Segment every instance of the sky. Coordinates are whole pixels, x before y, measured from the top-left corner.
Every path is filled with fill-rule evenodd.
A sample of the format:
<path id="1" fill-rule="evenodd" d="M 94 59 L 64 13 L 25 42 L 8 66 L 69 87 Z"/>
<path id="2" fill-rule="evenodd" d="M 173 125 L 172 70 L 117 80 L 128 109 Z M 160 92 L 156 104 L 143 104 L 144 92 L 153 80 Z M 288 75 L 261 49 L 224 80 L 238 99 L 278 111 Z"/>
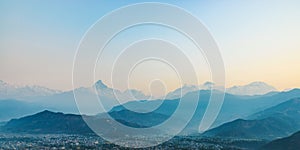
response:
<path id="1" fill-rule="evenodd" d="M 266 82 L 281 90 L 300 86 L 300 1 L 296 0 L 231 0 L 209 1 L 194 0 L 188 1 L 170 1 L 156 0 L 156 2 L 171 4 L 183 8 L 199 19 L 208 29 L 218 44 L 224 63 L 226 75 L 226 86 L 241 85 L 256 81 Z M 150 1 L 96 1 L 46 0 L 42 1 L 34 0 L 21 1 L 11 0 L 1 0 L 0 5 L 0 80 L 17 85 L 39 85 L 54 89 L 65 90 L 72 90 L 72 72 L 73 60 L 80 41 L 88 29 L 100 18 L 116 9 L 127 5 Z M 105 52 L 105 57 L 101 59 L 104 63 L 97 63 L 96 78 L 102 80 L 110 86 L 110 75 L 102 72 L 111 72 L 111 60 L 117 57 L 123 47 L 134 41 L 145 38 L 163 38 L 187 48 L 182 51 L 189 60 L 200 66 L 196 73 L 200 83 L 211 79 L 208 66 L 202 56 L 193 52 L 194 47 L 189 41 L 176 32 L 166 28 L 155 26 L 140 26 L 131 30 L 127 30 L 114 39 Z M 180 84 L 176 78 L 176 73 L 169 66 L 159 65 L 157 61 L 152 60 L 137 66 L 129 80 L 132 81 L 131 87 L 147 91 L 150 83 L 155 83 L 161 91 L 162 84 L 168 85 L 167 91 L 176 89 Z M 157 46 L 146 42 L 143 46 L 137 44 L 129 48 L 128 53 L 121 60 L 127 65 L 137 55 L 143 55 L 145 51 L 152 51 Z M 115 75 L 115 79 L 126 78 L 122 72 L 122 62 L 120 61 L 119 69 L 120 73 Z M 171 55 L 173 60 L 178 60 L 179 56 L 183 56 L 178 50 Z M 125 91 L 126 86 L 117 83 L 112 86 Z M 165 44 L 167 53 L 177 48 Z M 193 79 L 186 82 L 186 84 L 195 84 Z M 82 82 L 82 86 L 91 86 L 86 83 Z M 135 15 L 143 15 L 142 12 Z M 144 51 L 139 51 L 142 47 Z M 184 65 L 179 67 L 186 68 Z M 162 82 L 155 82 L 161 80 Z"/>

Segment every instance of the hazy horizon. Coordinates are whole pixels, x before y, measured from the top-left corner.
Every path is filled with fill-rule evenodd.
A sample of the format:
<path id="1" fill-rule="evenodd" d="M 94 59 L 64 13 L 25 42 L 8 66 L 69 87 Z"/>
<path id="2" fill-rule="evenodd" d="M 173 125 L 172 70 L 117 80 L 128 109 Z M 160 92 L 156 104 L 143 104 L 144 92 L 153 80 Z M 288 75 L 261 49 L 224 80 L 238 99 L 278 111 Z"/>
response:
<path id="1" fill-rule="evenodd" d="M 266 82 L 281 91 L 287 89 L 300 87 L 300 58 L 300 47 L 298 39 L 300 38 L 299 1 L 292 0 L 284 1 L 239 1 L 235 0 L 216 2 L 199 1 L 181 2 L 173 2 L 161 0 L 156 2 L 168 3 L 185 9 L 202 21 L 214 37 L 218 44 L 225 64 L 226 78 L 226 88 L 235 85 L 244 85 L 256 81 Z M 72 84 L 72 71 L 73 59 L 80 40 L 89 27 L 104 15 L 117 8 L 143 1 L 118 2 L 100 1 L 79 2 L 63 1 L 37 1 L 33 3 L 22 1 L 15 3 L 11 1 L 0 1 L 0 21 L 2 26 L 0 30 L 0 66 L 1 70 L 0 79 L 6 82 L 19 85 L 38 85 L 64 91 L 73 89 Z M 175 38 L 176 32 L 153 26 L 143 26 L 132 30 L 128 30 L 116 38 L 114 45 L 108 47 L 106 58 L 112 58 L 119 53 L 117 49 L 128 42 L 141 38 L 167 38 L 171 41 L 184 41 L 182 46 L 190 47 L 183 51 L 189 56 L 198 56 L 190 59 L 195 61 L 200 69 L 197 75 L 199 83 L 210 81 L 209 70 L 205 61 L 200 54 L 194 55 L 192 46 L 181 37 Z M 168 86 L 167 92 L 180 87 L 170 75 L 171 70 L 161 67 L 158 77 L 165 79 L 164 83 Z M 140 69 L 134 75 L 135 82 L 132 87 L 144 91 L 149 85 L 143 82 L 149 74 L 141 74 L 146 70 Z M 107 85 L 111 87 L 109 75 L 96 74 L 96 79 L 102 79 Z M 123 90 L 127 87 L 116 84 L 114 88 Z M 98 68 L 111 68 L 104 63 Z M 155 70 L 152 62 L 149 72 Z M 86 83 L 82 83 L 82 86 L 91 86 Z M 182 84 L 198 84 L 188 82 Z M 150 67 L 146 63 L 144 68 Z M 150 51 L 152 47 L 147 47 Z M 163 85 L 157 83 L 159 87 Z M 120 41 L 117 39 L 125 39 Z"/>
<path id="2" fill-rule="evenodd" d="M 278 91 L 286 91 L 294 89 L 300 89 L 300 87 L 294 87 L 283 89 L 284 90 L 278 89 L 274 86 L 268 83 L 261 81 L 254 81 L 244 84 L 228 86 L 225 87 L 226 89 L 236 87 L 240 87 L 249 85 L 255 83 L 264 83 L 275 88 L 277 92 Z M 16 84 L 10 83 L 0 79 L 0 81 L 1 81 L 8 84 L 12 86 L 21 87 L 31 86 L 35 86 L 47 88 L 53 90 L 57 90 L 63 92 L 69 91 L 71 90 L 75 90 L 76 88 L 72 89 L 63 90 L 50 88 L 50 87 L 34 84 Z M 182 86 L 176 87 L 176 89 L 174 90 L 181 88 L 185 86 L 198 86 L 201 91 L 201 86 L 202 86 L 206 83 L 214 83 L 210 81 L 206 81 L 202 83 L 197 85 L 195 84 L 183 84 Z M 82 86 L 77 88 L 81 88 L 89 88 L 93 87 L 96 82 L 100 81 L 109 88 L 113 88 L 112 86 L 104 82 L 103 80 L 99 79 L 100 80 L 95 80 L 97 81 L 93 84 L 88 86 Z M 141 90 L 139 89 L 130 88 L 126 89 L 122 89 L 114 88 L 123 92 L 127 90 Z M 173 91 L 169 91 L 167 92 L 171 92 Z M 214 87 L 217 88 L 219 87 Z M 143 92 L 142 90 L 141 92 Z M 146 94 L 145 92 L 144 94 Z M 149 94 L 148 92 L 147 94 Z"/>
<path id="3" fill-rule="evenodd" d="M 223 0 L 219 1 L 193 0 L 187 1 L 153 0 L 110 1 L 106 0 L 0 0 L 0 149 L 187 149 L 250 149 L 277 150 L 288 149 L 299 150 L 300 146 L 300 21 L 300 0 Z"/>

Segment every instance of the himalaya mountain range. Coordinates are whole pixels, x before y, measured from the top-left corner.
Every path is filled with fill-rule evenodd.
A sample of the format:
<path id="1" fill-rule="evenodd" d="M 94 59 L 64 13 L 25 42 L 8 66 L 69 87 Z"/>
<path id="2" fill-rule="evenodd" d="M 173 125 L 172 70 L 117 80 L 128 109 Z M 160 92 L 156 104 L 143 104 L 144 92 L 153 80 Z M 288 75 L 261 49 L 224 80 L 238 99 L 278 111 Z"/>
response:
<path id="1" fill-rule="evenodd" d="M 0 81 L 0 103 L 2 103 L 0 106 L 4 106 L 6 107 L 0 110 L 7 112 L 2 118 L 0 114 L 0 121 L 7 120 L 16 117 L 20 117 L 25 115 L 30 114 L 46 109 L 54 111 L 60 111 L 66 113 L 79 113 L 76 104 L 73 91 L 64 91 L 54 90 L 39 86 L 18 86 L 12 85 L 3 81 Z M 155 101 L 154 98 L 146 95 L 142 92 L 137 90 L 131 89 L 124 91 L 113 89 L 104 84 L 101 80 L 100 80 L 90 87 L 85 88 L 83 87 L 75 89 L 73 90 L 80 96 L 84 96 L 87 100 L 86 106 L 83 106 L 83 111 L 87 114 L 96 114 L 107 111 L 111 109 L 115 106 L 119 105 L 119 101 L 123 103 L 129 102 L 129 104 L 133 101 L 147 100 L 152 99 L 153 103 L 164 98 L 158 98 Z M 228 93 L 232 93 L 237 96 L 256 95 L 260 95 L 265 94 L 271 92 L 278 92 L 275 88 L 265 83 L 261 82 L 254 82 L 244 86 L 235 86 L 227 89 Z M 198 86 L 192 85 L 186 85 L 171 92 L 167 94 L 164 99 L 172 100 L 173 99 L 178 99 L 182 97 L 188 93 L 202 90 L 203 91 L 207 91 L 213 88 L 214 84 L 210 82 L 207 82 L 202 85 Z M 104 108 L 103 110 L 99 109 L 91 109 L 93 104 L 88 102 L 88 100 L 94 98 L 95 95 L 97 95 L 103 104 Z M 245 94 L 243 94 L 243 91 L 249 91 Z M 12 109 L 14 112 L 8 114 Z M 117 97 L 118 101 L 115 101 Z"/>
<path id="2" fill-rule="evenodd" d="M 172 115 L 176 109 L 180 101 L 184 100 L 192 104 L 194 100 L 198 102 L 195 112 L 188 124 L 179 135 L 182 136 L 192 135 L 198 137 L 209 138 L 257 140 L 262 144 L 250 148 L 243 145 L 240 147 L 248 149 L 273 149 L 276 144 L 283 145 L 289 143 L 290 139 L 294 139 L 299 137 L 297 132 L 300 131 L 300 89 L 293 89 L 286 91 L 277 91 L 274 87 L 262 82 L 256 82 L 243 86 L 235 86 L 227 89 L 222 107 L 215 121 L 209 129 L 203 132 L 199 132 L 199 126 L 209 102 L 212 92 L 217 95 L 223 93 L 213 88 L 213 83 L 208 82 L 200 86 L 186 85 L 178 89 L 167 94 L 165 99 L 155 99 L 147 100 L 149 97 L 137 90 L 128 90 L 123 92 L 108 87 L 102 81 L 98 81 L 91 88 L 81 88 L 75 89 L 80 96 L 84 96 L 88 100 L 96 95 L 106 107 L 102 110 L 96 109 L 91 109 L 93 104 L 88 103 L 82 107 L 86 113 L 84 116 L 79 115 L 72 91 L 63 92 L 44 88 L 38 88 L 29 86 L 23 87 L 10 86 L 8 83 L 1 82 L 0 119 L 2 121 L 0 131 L 6 133 L 47 134 L 93 134 L 93 132 L 85 123 L 81 118 L 96 120 L 102 124 L 99 130 L 107 130 L 107 126 L 116 126 L 109 121 L 108 115 L 119 122 L 125 125 L 137 128 L 148 128 L 162 123 Z M 167 134 L 169 131 L 178 129 L 176 124 L 165 131 L 153 131 L 152 134 Z M 112 91 L 115 91 L 123 101 L 122 105 L 116 102 Z M 177 119 L 179 122 L 186 117 L 184 112 L 189 110 L 183 109 Z M 117 132 L 125 132 L 123 131 L 112 131 L 108 130 L 106 133 L 112 135 Z M 199 99 L 195 99 L 195 95 L 200 95 Z M 24 91 L 31 91 L 24 95 Z M 96 93 L 93 89 L 97 89 Z M 33 93 L 37 90 L 37 94 Z"/>
<path id="3" fill-rule="evenodd" d="M 14 99 L 29 100 L 29 102 L 31 98 L 42 96 L 48 96 L 65 93 L 71 91 L 63 91 L 51 89 L 45 87 L 33 85 L 29 86 L 19 86 L 8 83 L 0 80 L 0 99 Z M 104 84 L 100 79 L 91 87 L 85 88 L 81 87 L 73 90 L 80 90 L 84 89 L 93 91 L 93 87 L 97 90 L 97 94 L 108 97 L 113 97 L 113 90 L 115 93 L 115 95 L 120 95 L 121 100 L 145 99 L 149 99 L 151 96 L 146 95 L 142 92 L 138 90 L 132 89 L 128 89 L 124 91 L 121 91 L 117 89 L 113 89 Z M 246 85 L 240 86 L 234 86 L 226 89 L 226 93 L 237 95 L 262 95 L 274 91 L 278 90 L 272 86 L 267 84 L 263 82 L 253 82 Z M 167 99 L 172 99 L 179 98 L 189 92 L 200 90 L 208 90 L 214 87 L 214 83 L 210 82 L 206 82 L 203 84 L 198 86 L 196 85 L 189 85 L 185 84 L 185 85 L 177 89 L 166 94 L 165 97 Z M 164 97 L 156 97 L 159 99 Z"/>

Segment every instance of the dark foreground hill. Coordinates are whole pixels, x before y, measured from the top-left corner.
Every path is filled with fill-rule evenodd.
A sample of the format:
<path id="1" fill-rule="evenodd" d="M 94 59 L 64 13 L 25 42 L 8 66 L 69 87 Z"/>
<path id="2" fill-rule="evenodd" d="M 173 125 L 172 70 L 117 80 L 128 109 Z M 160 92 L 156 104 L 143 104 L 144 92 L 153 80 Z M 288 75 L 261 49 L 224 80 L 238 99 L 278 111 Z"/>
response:
<path id="1" fill-rule="evenodd" d="M 3 130 L 7 132 L 20 133 L 39 133 L 48 134 L 46 133 L 58 134 L 62 133 L 69 134 L 82 134 L 93 133 L 83 120 L 81 116 L 79 115 L 68 114 L 49 112 L 51 111 L 44 111 L 33 115 L 29 116 L 18 119 L 14 119 L 8 122 L 2 129 Z"/>
<path id="2" fill-rule="evenodd" d="M 299 150 L 300 148 L 300 132 L 298 132 L 288 137 L 276 140 L 273 141 L 267 144 L 260 149 L 263 150 Z"/>
<path id="3" fill-rule="evenodd" d="M 210 130 L 204 133 L 203 135 L 207 136 L 211 136 L 225 138 L 231 138 L 252 139 L 265 139 L 270 140 L 281 137 L 284 137 L 288 135 L 298 129 L 299 129 L 299 125 L 297 128 L 293 125 L 295 124 L 283 119 L 273 118 L 265 118 L 267 119 L 257 120 L 247 120 L 239 119 Z"/>
<path id="4" fill-rule="evenodd" d="M 273 139 L 285 137 L 299 130 L 300 130 L 300 99 L 293 99 L 270 108 L 250 116 L 251 120 L 247 120 L 239 119 L 222 125 L 216 128 L 210 130 L 202 134 L 206 136 L 211 136 L 233 138 L 241 138 L 262 139 L 273 140 Z"/>
<path id="5" fill-rule="evenodd" d="M 157 114 L 153 114 L 149 116 L 142 116 L 134 118 L 130 121 L 137 121 L 135 122 L 130 122 L 126 121 L 116 118 L 116 122 L 110 118 L 106 117 L 80 115 L 57 113 L 49 111 L 44 111 L 34 115 L 28 116 L 18 119 L 13 119 L 0 128 L 2 132 L 13 133 L 18 133 L 41 134 L 83 134 L 81 135 L 90 134 L 95 134 L 90 128 L 91 125 L 94 130 L 101 134 L 114 137 L 117 136 L 125 136 L 135 131 L 130 129 L 120 127 L 123 125 L 134 128 L 147 128 L 151 121 L 152 120 L 147 121 L 147 117 L 157 118 L 162 116 Z M 153 134 L 164 133 L 154 129 L 150 129 L 141 133 L 136 133 L 139 135 L 149 135 Z M 132 115 L 132 113 L 126 113 L 122 111 L 118 114 L 114 112 L 114 115 L 119 116 L 123 116 Z M 138 122 L 140 121 L 144 118 L 144 122 Z"/>

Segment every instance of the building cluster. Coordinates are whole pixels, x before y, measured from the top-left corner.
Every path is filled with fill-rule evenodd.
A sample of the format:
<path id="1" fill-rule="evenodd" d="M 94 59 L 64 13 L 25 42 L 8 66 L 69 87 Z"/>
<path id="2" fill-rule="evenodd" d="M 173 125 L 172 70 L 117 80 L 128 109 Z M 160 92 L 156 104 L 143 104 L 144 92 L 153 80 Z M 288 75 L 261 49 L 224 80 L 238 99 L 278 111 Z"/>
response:
<path id="1" fill-rule="evenodd" d="M 75 135 L 63 135 L 65 134 L 57 135 L 43 135 L 15 134 L 0 134 L 0 150 L 13 149 L 38 149 L 53 150 L 76 149 L 131 149 L 118 146 L 108 142 L 97 136 Z M 235 139 L 229 140 L 220 139 L 212 138 L 206 138 L 195 136 L 185 136 L 183 137 L 175 137 L 168 141 L 154 147 L 145 148 L 143 149 L 149 150 L 172 149 L 194 149 L 213 150 L 232 149 L 242 149 L 231 144 L 233 143 L 246 142 L 256 142 L 254 141 L 247 141 Z M 149 137 L 139 137 L 140 142 L 144 141 L 149 140 Z M 123 141 L 128 143 L 128 140 Z"/>

